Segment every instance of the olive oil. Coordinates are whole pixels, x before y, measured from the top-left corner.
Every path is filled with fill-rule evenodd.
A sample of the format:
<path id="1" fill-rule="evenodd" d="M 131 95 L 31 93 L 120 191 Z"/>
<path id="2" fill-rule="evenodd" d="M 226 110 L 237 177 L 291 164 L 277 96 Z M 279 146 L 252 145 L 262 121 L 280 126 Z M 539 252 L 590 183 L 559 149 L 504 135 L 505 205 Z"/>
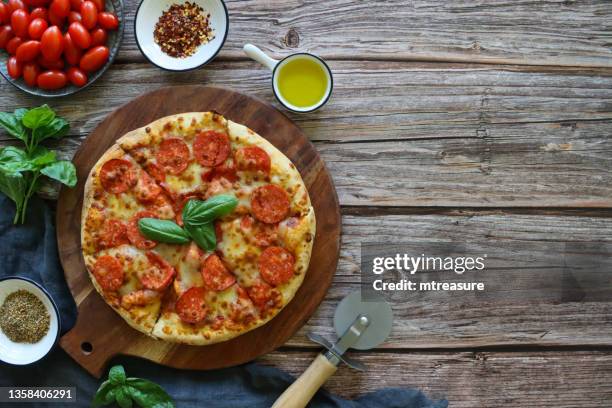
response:
<path id="1" fill-rule="evenodd" d="M 300 108 L 305 108 L 317 105 L 326 96 L 329 81 L 326 72 L 319 62 L 307 57 L 298 56 L 290 59 L 280 67 L 277 76 L 277 84 L 278 90 L 283 99 L 293 106 Z"/>

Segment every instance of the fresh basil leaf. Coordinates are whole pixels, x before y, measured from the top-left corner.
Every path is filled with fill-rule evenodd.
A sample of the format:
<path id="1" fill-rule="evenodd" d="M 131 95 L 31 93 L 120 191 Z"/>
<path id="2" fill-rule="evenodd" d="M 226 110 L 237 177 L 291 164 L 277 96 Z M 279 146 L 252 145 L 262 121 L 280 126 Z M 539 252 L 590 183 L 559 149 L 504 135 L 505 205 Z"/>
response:
<path id="1" fill-rule="evenodd" d="M 147 238 L 157 242 L 176 244 L 183 244 L 189 242 L 190 238 L 188 234 L 178 225 L 172 221 L 152 218 L 141 218 L 138 222 L 139 231 Z"/>
<path id="2" fill-rule="evenodd" d="M 187 220 L 193 226 L 206 224 L 213 221 L 217 218 L 221 217 L 230 213 L 234 210 L 238 203 L 238 201 L 234 195 L 216 195 L 205 201 L 191 199 L 187 202 L 183 209 L 182 216 L 184 221 Z"/>
<path id="3" fill-rule="evenodd" d="M 124 386 L 122 386 L 117 389 L 116 395 L 115 393 L 115 399 L 118 405 L 122 408 L 132 408 L 133 404 L 130 387 Z"/>
<path id="4" fill-rule="evenodd" d="M 27 153 L 23 150 L 14 146 L 8 146 L 0 149 L 0 164 L 3 163 L 27 161 L 28 159 Z"/>
<path id="5" fill-rule="evenodd" d="M 30 129 L 36 129 L 49 124 L 54 120 L 56 116 L 55 112 L 47 105 L 45 104 L 39 107 L 31 109 L 25 113 L 21 119 L 22 124 L 26 127 Z"/>
<path id="6" fill-rule="evenodd" d="M 174 408 L 174 404 L 171 397 L 167 394 L 165 390 L 157 384 L 147 380 L 138 378 L 127 378 L 127 385 L 130 389 L 130 396 L 136 403 L 142 407 L 159 408 Z"/>
<path id="7" fill-rule="evenodd" d="M 6 131 L 10 135 L 26 143 L 27 144 L 28 139 L 28 135 L 25 128 L 22 124 L 21 120 L 17 119 L 15 115 L 10 113 L 4 112 L 0 112 L 0 124 Z"/>
<path id="8" fill-rule="evenodd" d="M 126 376 L 124 368 L 120 365 L 117 365 L 112 367 L 109 371 L 109 380 L 112 384 L 116 385 L 120 385 L 125 383 L 126 381 Z"/>
<path id="9" fill-rule="evenodd" d="M 60 117 L 56 117 L 48 124 L 40 127 L 33 130 L 33 136 L 37 143 L 47 139 L 52 138 L 59 139 L 65 136 L 68 132 L 70 128 L 69 123 L 64 119 Z"/>
<path id="10" fill-rule="evenodd" d="M 30 160 L 35 166 L 39 167 L 43 167 L 56 161 L 56 155 L 54 151 L 50 151 L 46 148 L 42 146 L 37 146 L 31 154 L 30 156 Z"/>
<path id="11" fill-rule="evenodd" d="M 96 393 L 92 402 L 92 408 L 97 408 L 104 405 L 108 405 L 114 402 L 116 393 L 119 388 L 117 387 L 108 380 L 102 383 L 98 389 Z"/>
<path id="12" fill-rule="evenodd" d="M 74 187 L 77 182 L 76 167 L 69 161 L 56 161 L 42 168 L 40 172 L 50 178 L 58 181 L 70 187 Z"/>
<path id="13" fill-rule="evenodd" d="M 21 122 L 24 116 L 29 110 L 30 109 L 24 108 L 18 108 L 13 113 L 16 119 Z"/>
<path id="14" fill-rule="evenodd" d="M 183 220 L 185 229 L 196 243 L 199 247 L 207 251 L 211 251 L 215 250 L 216 246 L 216 236 L 214 226 L 212 223 L 201 225 L 192 225 L 188 223 Z"/>
<path id="15" fill-rule="evenodd" d="M 27 153 L 21 149 L 13 146 L 9 146 L 4 148 L 0 149 L 0 170 L 7 172 L 19 172 L 36 170 L 36 166 L 28 157 Z"/>
<path id="16" fill-rule="evenodd" d="M 25 179 L 21 173 L 15 172 L 10 172 L 4 171 L 0 168 L 0 191 L 6 194 L 10 199 L 16 203 L 19 212 L 20 207 L 20 203 L 22 203 L 24 198 L 26 194 L 26 183 Z"/>

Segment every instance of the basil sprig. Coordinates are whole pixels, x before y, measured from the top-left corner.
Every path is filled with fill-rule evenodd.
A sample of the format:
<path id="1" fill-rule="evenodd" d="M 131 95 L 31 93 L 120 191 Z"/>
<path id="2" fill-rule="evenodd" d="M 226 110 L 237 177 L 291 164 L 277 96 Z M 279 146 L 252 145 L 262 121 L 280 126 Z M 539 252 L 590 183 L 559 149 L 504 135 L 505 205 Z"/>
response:
<path id="1" fill-rule="evenodd" d="M 38 143 L 50 138 L 59 139 L 68 133 L 69 125 L 67 121 L 59 116 L 46 104 L 36 108 L 30 109 L 20 108 L 11 113 L 7 112 L 0 112 L 0 127 L 4 129 L 8 135 L 23 142 L 24 149 L 13 146 L 0 148 L 0 191 L 4 193 L 15 203 L 16 209 L 13 223 L 24 222 L 29 199 L 41 188 L 42 175 L 71 187 L 75 187 L 77 180 L 76 169 L 70 161 L 57 160 L 55 152 L 50 151 Z"/>
<path id="2" fill-rule="evenodd" d="M 215 249 L 216 245 L 216 236 L 214 226 L 214 220 L 220 217 L 230 214 L 238 204 L 238 200 L 232 195 L 217 195 L 205 201 L 192 199 L 187 202 L 183 209 L 182 216 L 184 227 L 182 228 L 172 221 L 147 218 L 143 218 L 139 220 L 138 225 L 141 234 L 152 241 L 176 244 L 183 244 L 188 242 L 192 239 L 199 247 L 207 251 L 211 251 Z"/>
<path id="3" fill-rule="evenodd" d="M 175 406 L 170 396 L 159 385 L 148 380 L 132 377 L 126 377 L 125 370 L 120 364 L 112 367 L 109 372 L 108 380 L 104 381 L 98 389 L 92 402 L 92 407 L 95 408 L 116 402 L 121 408 L 132 408 L 134 402 L 139 406 L 143 408 L 174 408 Z"/>

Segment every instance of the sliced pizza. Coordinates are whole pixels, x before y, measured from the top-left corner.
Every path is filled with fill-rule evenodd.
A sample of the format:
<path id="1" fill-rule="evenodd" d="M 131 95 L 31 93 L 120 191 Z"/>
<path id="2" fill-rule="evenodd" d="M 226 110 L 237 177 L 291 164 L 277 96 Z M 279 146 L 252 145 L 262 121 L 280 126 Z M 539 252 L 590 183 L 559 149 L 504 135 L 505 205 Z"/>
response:
<path id="1" fill-rule="evenodd" d="M 315 233 L 315 215 L 304 183 L 292 162 L 270 143 L 245 126 L 232 122 L 213 112 L 196 112 L 170 116 L 128 133 L 106 152 L 94 167 L 87 180 L 82 215 L 82 245 L 85 262 L 94 286 L 109 304 L 131 325 L 144 333 L 166 341 L 203 345 L 230 339 L 266 323 L 291 301 L 306 276 Z M 205 200 L 220 194 L 230 194 L 238 199 L 235 210 L 215 220 L 216 247 L 203 250 L 192 241 L 186 244 L 163 244 L 143 235 L 139 228 L 139 220 L 146 217 L 173 221 L 183 226 L 181 215 L 184 206 L 190 199 Z"/>

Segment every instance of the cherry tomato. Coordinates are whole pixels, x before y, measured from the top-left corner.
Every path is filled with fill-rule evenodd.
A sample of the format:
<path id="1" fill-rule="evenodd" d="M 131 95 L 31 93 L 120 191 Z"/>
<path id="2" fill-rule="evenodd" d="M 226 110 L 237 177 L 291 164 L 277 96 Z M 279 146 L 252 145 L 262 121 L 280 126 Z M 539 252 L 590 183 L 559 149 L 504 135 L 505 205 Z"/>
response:
<path id="1" fill-rule="evenodd" d="M 97 70 L 103 66 L 107 61 L 109 57 L 109 49 L 105 46 L 96 46 L 87 51 L 82 57 L 79 65 L 81 69 L 87 72 L 92 72 Z"/>
<path id="2" fill-rule="evenodd" d="M 84 0 L 70 0 L 71 8 L 72 10 L 76 11 L 80 11 L 81 4 L 82 4 Z"/>
<path id="3" fill-rule="evenodd" d="M 10 77 L 14 79 L 18 79 L 22 74 L 23 66 L 21 62 L 19 62 L 15 56 L 11 56 L 7 61 L 7 70 Z"/>
<path id="4" fill-rule="evenodd" d="M 60 29 L 56 26 L 51 26 L 45 30 L 41 38 L 41 50 L 42 54 L 46 60 L 53 61 L 60 59 L 60 57 L 64 48 L 64 43 Z"/>
<path id="5" fill-rule="evenodd" d="M 72 40 L 69 33 L 64 34 L 64 56 L 69 65 L 78 65 L 80 61 L 82 54 L 81 49 L 76 46 Z"/>
<path id="6" fill-rule="evenodd" d="M 3 2 L 0 1 L 0 24 L 5 24 L 9 22 L 10 18 L 10 10 L 8 5 Z"/>
<path id="7" fill-rule="evenodd" d="M 53 0 L 50 6 L 50 11 L 58 17 L 65 18 L 67 17 L 70 11 L 70 1 L 68 0 Z"/>
<path id="8" fill-rule="evenodd" d="M 30 17 L 33 21 L 33 19 L 40 18 L 48 22 L 49 16 L 47 9 L 42 7 L 37 7 L 32 10 L 30 14 Z"/>
<path id="9" fill-rule="evenodd" d="M 98 15 L 98 24 L 103 28 L 107 30 L 115 30 L 118 28 L 119 22 L 117 16 L 109 12 L 100 12 Z"/>
<path id="10" fill-rule="evenodd" d="M 59 27 L 63 27 L 65 21 L 64 17 L 57 16 L 52 10 L 49 10 L 49 24 L 54 25 Z"/>
<path id="11" fill-rule="evenodd" d="M 96 28 L 90 32 L 92 39 L 92 46 L 103 45 L 105 45 L 107 41 L 108 37 L 108 36 L 105 30 L 101 28 Z"/>
<path id="12" fill-rule="evenodd" d="M 22 43 L 17 49 L 15 55 L 18 61 L 23 62 L 28 62 L 34 60 L 39 54 L 41 50 L 41 42 L 34 40 L 30 40 Z"/>
<path id="13" fill-rule="evenodd" d="M 82 87 L 83 86 L 87 83 L 88 79 L 86 73 L 80 69 L 76 67 L 72 67 L 68 69 L 67 73 L 69 81 L 74 85 L 78 87 Z"/>
<path id="14" fill-rule="evenodd" d="M 30 62 L 23 65 L 23 78 L 27 85 L 34 87 L 37 83 L 37 78 L 40 72 L 39 66 L 36 63 Z"/>
<path id="15" fill-rule="evenodd" d="M 52 90 L 62 88 L 67 84 L 67 78 L 63 71 L 56 70 L 50 70 L 42 73 L 38 75 L 37 82 L 38 87 L 47 90 Z"/>
<path id="16" fill-rule="evenodd" d="M 22 0 L 9 0 L 8 3 L 9 11 L 12 13 L 18 9 L 27 10 L 26 6 L 25 5 Z"/>
<path id="17" fill-rule="evenodd" d="M 28 33 L 30 38 L 35 40 L 39 40 L 44 32 L 48 27 L 48 23 L 44 19 L 40 18 L 34 18 L 30 23 L 28 29 Z"/>
<path id="18" fill-rule="evenodd" d="M 14 36 L 12 27 L 9 25 L 5 25 L 1 27 L 0 28 L 0 49 L 4 49 L 7 45 L 8 41 Z"/>
<path id="19" fill-rule="evenodd" d="M 70 24 L 68 31 L 73 41 L 79 48 L 84 49 L 88 49 L 91 45 L 91 36 L 89 32 L 85 28 L 80 22 L 75 22 Z"/>
<path id="20" fill-rule="evenodd" d="M 61 70 L 64 68 L 65 64 L 64 60 L 62 59 L 61 58 L 53 61 L 47 60 L 44 56 L 40 55 L 37 61 L 40 66 L 48 70 Z"/>
<path id="21" fill-rule="evenodd" d="M 43 7 L 47 6 L 50 2 L 52 0 L 24 0 L 27 6 L 28 5 L 30 7 Z"/>
<path id="22" fill-rule="evenodd" d="M 101 12 L 105 10 L 105 0 L 90 0 L 95 4 L 98 11 L 99 12 Z"/>
<path id="23" fill-rule="evenodd" d="M 95 5 L 92 1 L 87 0 L 82 3 L 80 11 L 82 18 L 82 23 L 85 28 L 89 30 L 93 29 L 97 25 L 98 13 L 97 9 Z"/>
<path id="24" fill-rule="evenodd" d="M 12 13 L 11 18 L 11 25 L 13 29 L 14 35 L 24 38 L 28 35 L 29 16 L 26 10 L 21 9 L 17 9 Z"/>
<path id="25" fill-rule="evenodd" d="M 82 24 L 82 15 L 78 12 L 74 11 L 70 11 L 68 18 L 68 23 L 70 24 L 74 22 L 81 22 Z"/>
<path id="26" fill-rule="evenodd" d="M 11 55 L 15 55 L 17 49 L 23 42 L 23 40 L 19 37 L 14 37 L 8 41 L 6 45 L 6 49 L 9 54 Z"/>

